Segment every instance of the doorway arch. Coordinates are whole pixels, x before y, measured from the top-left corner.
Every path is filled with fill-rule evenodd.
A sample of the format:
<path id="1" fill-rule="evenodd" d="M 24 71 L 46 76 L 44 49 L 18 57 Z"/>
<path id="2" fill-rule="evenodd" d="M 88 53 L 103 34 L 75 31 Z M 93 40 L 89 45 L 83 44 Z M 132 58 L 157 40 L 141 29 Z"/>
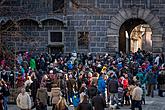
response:
<path id="1" fill-rule="evenodd" d="M 107 31 L 107 35 L 109 43 L 109 49 L 115 51 L 111 51 L 111 53 L 115 53 L 116 51 L 120 51 L 120 48 L 121 44 L 119 44 L 120 36 L 120 30 L 124 24 L 128 22 L 130 26 L 130 21 L 133 21 L 133 25 L 129 27 L 130 29 L 128 30 L 132 31 L 133 28 L 140 24 L 148 24 L 152 30 L 152 52 L 156 54 L 162 52 L 163 46 L 163 42 L 162 37 L 163 33 L 163 29 L 160 24 L 159 22 L 159 18 L 157 16 L 153 15 L 149 9 L 143 9 L 135 6 L 130 8 L 124 9 L 120 9 L 116 15 L 111 18 L 111 22 L 110 26 Z"/>
<path id="2" fill-rule="evenodd" d="M 119 30 L 119 45 L 118 43 L 119 47 L 119 51 L 121 51 L 125 53 L 129 52 L 131 49 L 131 33 L 135 27 L 141 24 L 147 24 L 144 20 L 137 18 L 131 18 L 127 20 L 121 25 L 121 26 Z"/>

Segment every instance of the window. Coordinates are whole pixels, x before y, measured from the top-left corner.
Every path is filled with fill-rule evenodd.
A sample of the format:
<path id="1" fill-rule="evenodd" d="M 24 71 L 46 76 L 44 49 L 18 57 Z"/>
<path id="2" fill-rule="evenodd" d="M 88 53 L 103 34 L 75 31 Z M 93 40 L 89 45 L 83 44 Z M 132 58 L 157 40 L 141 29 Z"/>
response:
<path id="1" fill-rule="evenodd" d="M 61 31 L 49 31 L 48 43 L 51 45 L 59 45 L 63 44 L 63 32 Z"/>
<path id="2" fill-rule="evenodd" d="M 53 42 L 62 42 L 62 32 L 51 32 L 50 35 L 50 41 Z"/>
<path id="3" fill-rule="evenodd" d="M 53 0 L 53 11 L 58 12 L 63 12 L 64 6 L 64 0 Z"/>
<path id="4" fill-rule="evenodd" d="M 89 40 L 88 39 L 89 32 L 78 32 L 78 49 L 88 49 Z"/>

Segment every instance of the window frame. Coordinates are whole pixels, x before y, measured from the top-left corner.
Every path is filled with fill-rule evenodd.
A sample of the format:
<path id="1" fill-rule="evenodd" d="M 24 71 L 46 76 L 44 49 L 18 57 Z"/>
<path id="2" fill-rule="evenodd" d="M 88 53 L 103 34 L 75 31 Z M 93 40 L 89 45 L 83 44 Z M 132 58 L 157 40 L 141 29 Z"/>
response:
<path id="1" fill-rule="evenodd" d="M 48 30 L 48 45 L 64 45 L 64 31 L 62 30 Z M 62 34 L 62 42 L 51 42 L 51 33 L 53 32 L 61 32 Z"/>
<path id="2" fill-rule="evenodd" d="M 78 51 L 85 50 L 89 50 L 89 33 L 90 35 L 89 31 L 77 31 L 76 34 L 77 34 L 76 37 L 76 46 L 78 50 Z M 83 46 L 79 46 L 79 33 L 82 32 L 88 33 L 88 38 L 87 36 L 88 40 L 88 44 L 87 48 L 80 48 Z"/>

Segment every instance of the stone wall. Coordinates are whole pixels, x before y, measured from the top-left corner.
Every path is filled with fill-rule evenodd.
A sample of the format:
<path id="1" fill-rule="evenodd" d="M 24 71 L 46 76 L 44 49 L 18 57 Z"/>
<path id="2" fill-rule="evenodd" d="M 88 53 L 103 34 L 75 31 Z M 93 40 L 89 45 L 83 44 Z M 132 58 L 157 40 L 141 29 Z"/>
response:
<path id="1" fill-rule="evenodd" d="M 113 52 L 118 51 L 118 45 L 119 35 L 117 34 L 123 22 L 130 18 L 142 18 L 150 25 L 153 32 L 154 33 L 153 38 L 154 39 L 153 44 L 153 51 L 157 53 L 163 51 L 165 52 L 165 13 L 165 0 L 82 0 L 77 0 L 80 5 L 77 9 L 71 1 L 72 0 L 66 0 L 65 2 L 66 13 L 52 13 L 52 1 L 45 0 L 41 2 L 38 0 L 35 2 L 30 1 L 29 7 L 34 9 L 34 7 L 38 7 L 36 13 L 32 13 L 31 17 L 34 17 L 36 21 L 40 21 L 39 18 L 43 16 L 49 17 L 50 16 L 57 17 L 55 16 L 60 16 L 66 20 L 66 27 L 61 26 L 57 26 L 53 24 L 52 25 L 44 24 L 42 28 L 37 25 L 34 26 L 30 24 L 22 26 L 28 35 L 29 35 L 38 42 L 37 45 L 38 50 L 45 51 L 48 41 L 47 42 L 48 36 L 48 30 L 64 30 L 64 52 L 72 52 L 73 50 L 82 51 L 78 50 L 77 37 L 78 37 L 77 32 L 89 32 L 89 47 L 88 52 L 97 53 Z M 22 49 L 34 47 L 32 45 L 28 47 L 29 43 L 23 42 L 20 40 L 23 38 L 19 38 L 15 43 Z M 14 45 L 13 40 L 8 41 L 5 39 L 10 39 L 10 36 L 6 37 L 4 35 L 3 40 L 6 44 L 10 46 Z M 33 44 L 33 42 L 30 43 Z"/>

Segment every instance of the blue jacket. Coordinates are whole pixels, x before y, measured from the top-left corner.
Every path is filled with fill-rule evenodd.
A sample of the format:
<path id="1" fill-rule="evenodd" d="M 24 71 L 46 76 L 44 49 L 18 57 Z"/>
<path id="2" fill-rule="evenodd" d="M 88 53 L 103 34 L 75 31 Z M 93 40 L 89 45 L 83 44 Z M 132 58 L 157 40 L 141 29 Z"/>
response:
<path id="1" fill-rule="evenodd" d="M 80 97 L 78 95 L 74 95 L 72 98 L 73 103 L 74 107 L 78 107 L 80 101 Z"/>
<path id="2" fill-rule="evenodd" d="M 98 91 L 102 93 L 105 92 L 105 88 L 106 86 L 105 81 L 101 75 L 98 80 Z"/>

